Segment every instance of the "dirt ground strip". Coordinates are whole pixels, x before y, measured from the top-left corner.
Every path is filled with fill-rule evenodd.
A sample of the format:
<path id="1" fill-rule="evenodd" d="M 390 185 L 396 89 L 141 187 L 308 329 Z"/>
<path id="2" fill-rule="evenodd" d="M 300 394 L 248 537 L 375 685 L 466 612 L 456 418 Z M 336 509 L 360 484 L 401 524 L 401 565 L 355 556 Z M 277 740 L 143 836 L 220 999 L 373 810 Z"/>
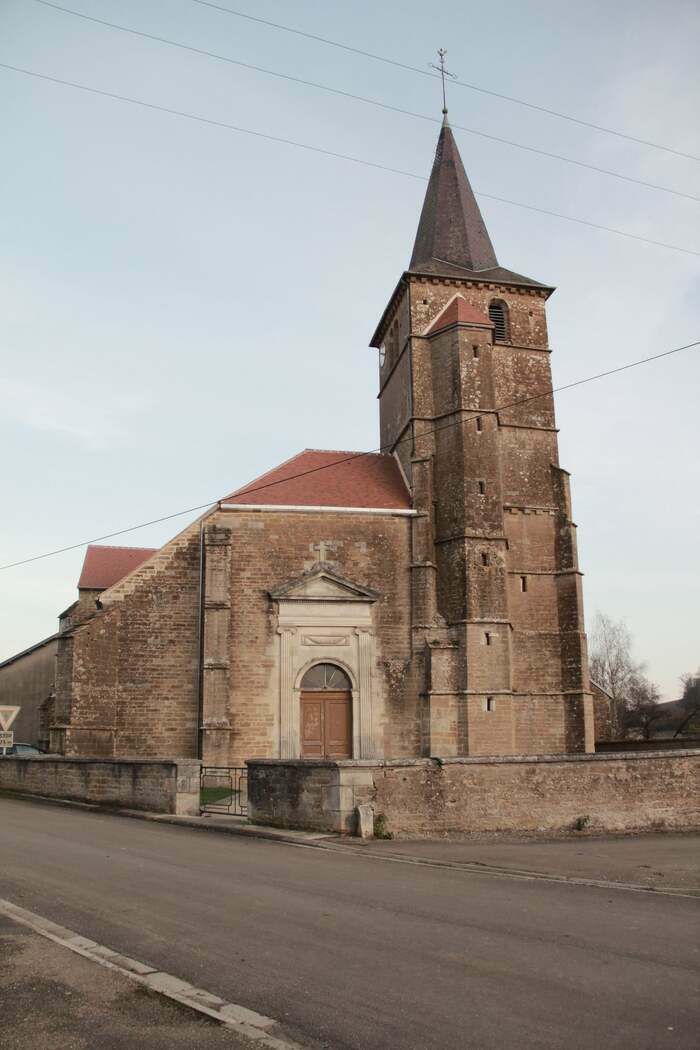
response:
<path id="1" fill-rule="evenodd" d="M 132 1050 L 136 1046 L 154 1050 L 190 1050 L 205 1045 L 208 1050 L 251 1050 L 257 1044 L 241 1038 L 219 1024 L 75 954 L 4 917 L 0 917 L 0 1042 L 4 1050 L 73 1050 Z"/>

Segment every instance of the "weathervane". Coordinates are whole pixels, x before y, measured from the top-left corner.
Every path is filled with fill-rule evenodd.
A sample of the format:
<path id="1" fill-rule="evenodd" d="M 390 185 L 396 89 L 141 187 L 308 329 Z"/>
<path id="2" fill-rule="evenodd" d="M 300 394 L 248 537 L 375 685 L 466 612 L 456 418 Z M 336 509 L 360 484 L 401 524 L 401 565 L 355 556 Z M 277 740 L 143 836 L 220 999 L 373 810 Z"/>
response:
<path id="1" fill-rule="evenodd" d="M 448 111 L 446 104 L 445 75 L 457 80 L 457 75 L 448 71 L 445 67 L 445 57 L 447 53 L 445 49 L 439 47 L 438 51 L 439 61 L 439 66 L 429 62 L 429 67 L 436 70 L 441 74 L 442 84 L 443 107 L 442 112 L 445 117 Z"/>

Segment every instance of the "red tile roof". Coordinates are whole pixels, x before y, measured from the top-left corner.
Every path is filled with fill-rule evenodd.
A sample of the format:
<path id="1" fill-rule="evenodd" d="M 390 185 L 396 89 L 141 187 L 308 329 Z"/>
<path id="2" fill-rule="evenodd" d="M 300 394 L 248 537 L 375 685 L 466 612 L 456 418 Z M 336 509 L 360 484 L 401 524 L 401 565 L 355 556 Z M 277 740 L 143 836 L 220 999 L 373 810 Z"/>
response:
<path id="1" fill-rule="evenodd" d="M 88 545 L 77 588 L 102 590 L 113 585 L 139 566 L 154 554 L 158 549 L 93 545 Z"/>
<path id="2" fill-rule="evenodd" d="M 426 331 L 426 335 L 434 334 L 439 331 L 456 323 L 461 323 L 469 325 L 480 325 L 493 326 L 490 318 L 476 308 L 467 303 L 462 296 L 457 295 L 451 300 Z"/>
<path id="3" fill-rule="evenodd" d="M 386 509 L 411 509 L 410 496 L 395 458 L 390 455 L 307 449 L 233 493 L 221 502 L 239 505 L 266 505 L 317 506 Z"/>

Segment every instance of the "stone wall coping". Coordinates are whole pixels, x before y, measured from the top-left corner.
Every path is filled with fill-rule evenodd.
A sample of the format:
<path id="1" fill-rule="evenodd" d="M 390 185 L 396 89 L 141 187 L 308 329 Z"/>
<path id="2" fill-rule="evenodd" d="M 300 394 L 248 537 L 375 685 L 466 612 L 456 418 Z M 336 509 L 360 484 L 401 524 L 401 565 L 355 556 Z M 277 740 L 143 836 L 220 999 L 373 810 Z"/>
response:
<path id="1" fill-rule="evenodd" d="M 47 754 L 39 755 L 11 755 L 0 757 L 0 762 L 12 761 L 47 762 L 55 762 L 60 764 L 103 765 L 138 765 L 142 766 L 155 765 L 170 765 L 174 766 L 189 765 L 201 765 L 201 760 L 193 758 L 142 758 L 136 757 L 132 758 L 124 756 L 116 757 L 100 757 L 70 756 Z"/>
<path id="2" fill-rule="evenodd" d="M 672 758 L 700 757 L 700 748 L 628 752 L 624 751 L 615 752 L 563 754 L 559 755 L 478 756 L 468 757 L 435 757 L 411 759 L 375 760 L 279 759 L 250 759 L 245 762 L 247 766 L 307 768 L 410 768 L 415 767 L 432 768 L 467 765 L 531 764 L 626 761 Z"/>

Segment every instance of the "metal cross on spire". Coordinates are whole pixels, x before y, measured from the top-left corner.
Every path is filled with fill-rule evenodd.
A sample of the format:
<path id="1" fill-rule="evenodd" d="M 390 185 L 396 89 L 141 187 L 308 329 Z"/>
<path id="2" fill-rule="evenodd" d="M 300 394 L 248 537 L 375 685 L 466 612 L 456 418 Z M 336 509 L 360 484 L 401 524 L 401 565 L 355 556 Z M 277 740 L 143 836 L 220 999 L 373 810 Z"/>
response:
<path id="1" fill-rule="evenodd" d="M 442 86 L 443 107 L 442 112 L 445 117 L 448 111 L 446 104 L 445 76 L 457 79 L 456 75 L 448 71 L 445 67 L 445 63 L 446 49 L 440 48 L 438 49 L 439 65 L 433 63 L 429 63 L 430 68 L 437 70 L 441 74 Z"/>

